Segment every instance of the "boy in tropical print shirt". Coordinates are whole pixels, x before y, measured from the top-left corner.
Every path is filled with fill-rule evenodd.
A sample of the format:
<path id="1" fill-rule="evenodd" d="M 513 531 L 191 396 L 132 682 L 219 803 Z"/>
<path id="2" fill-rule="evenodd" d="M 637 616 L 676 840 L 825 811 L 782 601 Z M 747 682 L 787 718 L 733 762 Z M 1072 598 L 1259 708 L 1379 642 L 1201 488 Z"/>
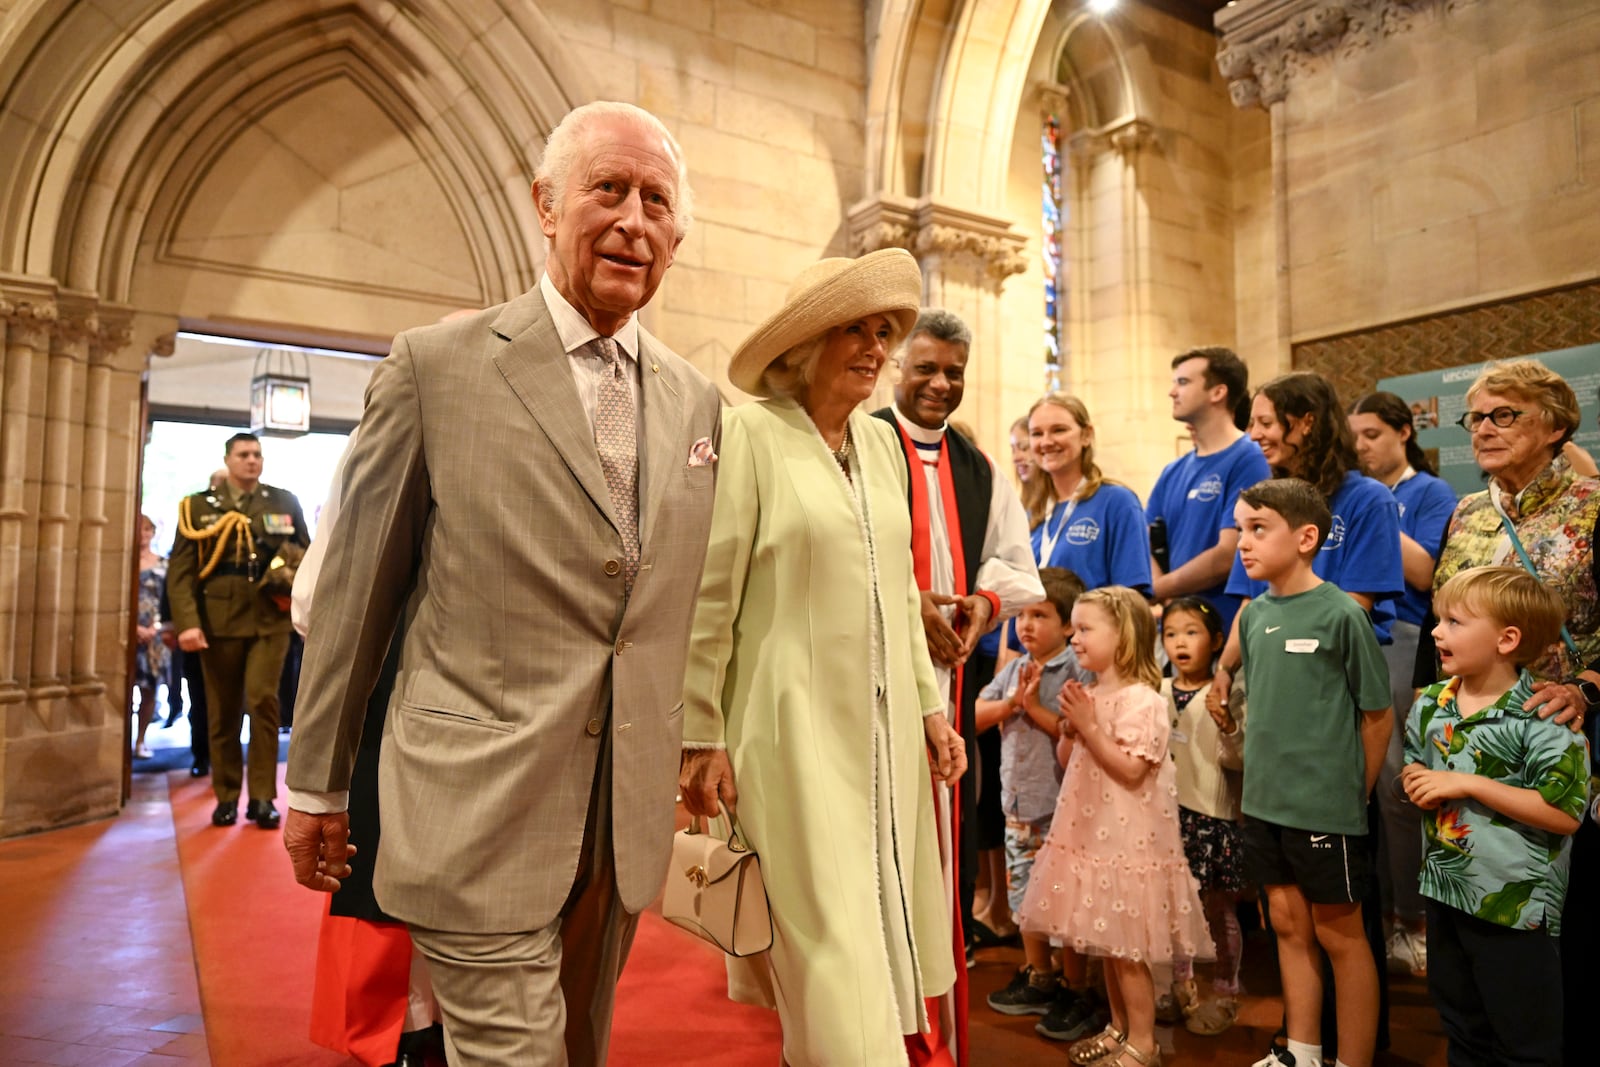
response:
<path id="1" fill-rule="evenodd" d="M 1588 754 L 1583 736 L 1523 709 L 1533 681 L 1524 668 L 1559 638 L 1565 611 L 1560 598 L 1521 568 L 1500 566 L 1463 570 L 1439 588 L 1433 605 L 1440 622 L 1433 632 L 1447 679 L 1424 690 L 1408 716 L 1401 783 L 1408 799 L 1426 811 L 1421 890 L 1426 899 L 1430 993 L 1445 1026 L 1451 1065 L 1560 1064 L 1563 1056 L 1561 967 L 1556 939 L 1567 884 L 1570 842 L 1587 808 Z"/>

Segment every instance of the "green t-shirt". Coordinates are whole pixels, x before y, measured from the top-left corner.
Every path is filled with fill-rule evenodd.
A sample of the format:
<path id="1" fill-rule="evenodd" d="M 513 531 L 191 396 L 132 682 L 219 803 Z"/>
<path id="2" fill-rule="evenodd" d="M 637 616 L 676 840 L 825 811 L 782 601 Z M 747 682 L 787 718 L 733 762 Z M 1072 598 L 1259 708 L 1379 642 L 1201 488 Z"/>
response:
<path id="1" fill-rule="evenodd" d="M 1313 832 L 1361 835 L 1368 833 L 1364 754 L 1360 736 L 1361 713 L 1391 706 L 1388 671 L 1370 621 L 1358 603 L 1333 584 L 1324 581 L 1309 591 L 1285 597 L 1266 594 L 1251 601 L 1240 616 L 1240 637 L 1249 706 L 1244 751 L 1243 812 L 1249 816 L 1275 824 Z"/>
<path id="2" fill-rule="evenodd" d="M 1424 853 L 1419 886 L 1424 896 L 1484 920 L 1512 928 L 1557 934 L 1567 886 L 1571 837 L 1525 825 L 1472 800 L 1450 800 L 1423 814 Z M 1409 713 L 1405 734 L 1405 759 L 1435 770 L 1451 770 L 1485 776 L 1517 788 L 1536 790 L 1546 802 L 1575 819 L 1583 819 L 1588 793 L 1588 757 L 1584 737 L 1524 709 L 1523 704 L 1532 693 L 1532 677 L 1523 670 L 1516 685 L 1492 705 L 1464 719 L 1454 698 L 1459 679 L 1453 678 L 1426 688 Z"/>

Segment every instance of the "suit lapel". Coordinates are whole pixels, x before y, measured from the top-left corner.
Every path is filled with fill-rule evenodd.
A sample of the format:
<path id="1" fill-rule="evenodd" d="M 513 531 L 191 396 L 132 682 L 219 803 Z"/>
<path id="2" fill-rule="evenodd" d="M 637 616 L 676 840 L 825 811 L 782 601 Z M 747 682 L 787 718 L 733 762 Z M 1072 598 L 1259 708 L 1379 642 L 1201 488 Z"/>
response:
<path id="1" fill-rule="evenodd" d="M 679 465 L 687 462 L 687 450 L 682 448 L 678 430 L 682 417 L 682 386 L 671 362 L 660 358 L 654 341 L 640 328 L 640 358 L 644 449 L 641 485 L 641 544 L 649 547 L 661 500 L 667 495 Z"/>
<path id="2" fill-rule="evenodd" d="M 508 304 L 491 329 L 508 343 L 492 358 L 507 383 L 557 449 L 572 474 L 607 520 L 617 526 L 589 420 L 576 390 L 571 364 L 537 287 L 521 299 Z"/>

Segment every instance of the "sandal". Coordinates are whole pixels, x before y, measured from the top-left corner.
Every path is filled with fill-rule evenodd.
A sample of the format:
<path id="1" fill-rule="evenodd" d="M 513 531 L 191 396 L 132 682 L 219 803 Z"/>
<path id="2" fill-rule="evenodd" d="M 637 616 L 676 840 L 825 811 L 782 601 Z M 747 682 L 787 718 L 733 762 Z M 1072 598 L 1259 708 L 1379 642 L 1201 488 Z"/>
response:
<path id="1" fill-rule="evenodd" d="M 1125 1067 L 1123 1057 L 1129 1057 L 1140 1067 L 1161 1067 L 1161 1055 L 1159 1046 L 1155 1047 L 1148 1053 L 1143 1053 L 1129 1044 L 1124 1044 L 1109 1063 L 1121 1067 Z"/>
<path id="2" fill-rule="evenodd" d="M 1200 1004 L 1190 1013 L 1185 1023 L 1185 1027 L 1189 1032 L 1202 1036 L 1215 1036 L 1229 1029 L 1235 1022 L 1238 1012 L 1238 1003 L 1237 998 L 1230 996 L 1208 998 Z"/>
<path id="3" fill-rule="evenodd" d="M 1068 1055 L 1070 1062 L 1078 1067 L 1087 1067 L 1102 1060 L 1107 1060 L 1120 1052 L 1126 1039 L 1126 1033 L 1117 1030 L 1110 1024 L 1098 1034 L 1084 1039 L 1074 1044 L 1069 1048 Z"/>

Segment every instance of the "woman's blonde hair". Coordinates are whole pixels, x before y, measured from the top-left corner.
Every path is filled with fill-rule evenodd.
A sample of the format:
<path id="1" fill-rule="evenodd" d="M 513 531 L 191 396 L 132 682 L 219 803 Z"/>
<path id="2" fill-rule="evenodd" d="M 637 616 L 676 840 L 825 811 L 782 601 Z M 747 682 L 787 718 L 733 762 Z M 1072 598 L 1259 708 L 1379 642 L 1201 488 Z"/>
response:
<path id="1" fill-rule="evenodd" d="M 1083 478 L 1076 498 L 1081 502 L 1092 497 L 1107 480 L 1094 460 L 1093 441 L 1093 427 L 1087 408 L 1079 398 L 1066 393 L 1052 392 L 1042 397 L 1030 407 L 1027 420 L 1031 425 L 1031 415 L 1044 405 L 1051 405 L 1063 408 L 1085 433 L 1080 463 Z M 1022 485 L 1022 501 L 1028 513 L 1030 528 L 1037 527 L 1058 503 L 1053 479 L 1041 471 Z"/>
<path id="2" fill-rule="evenodd" d="M 1118 632 L 1118 644 L 1113 661 L 1118 673 L 1125 681 L 1143 683 L 1158 691 L 1161 687 L 1161 670 L 1156 657 L 1158 634 L 1148 603 L 1140 593 L 1127 586 L 1101 586 L 1078 597 L 1077 606 L 1090 604 L 1100 606 L 1112 619 Z"/>
<path id="3" fill-rule="evenodd" d="M 1540 405 L 1544 423 L 1549 428 L 1563 431 L 1563 437 L 1553 445 L 1556 452 L 1571 439 L 1581 424 L 1581 409 L 1575 393 L 1566 380 L 1535 359 L 1519 359 L 1487 366 L 1467 390 L 1466 401 L 1470 406 L 1477 394 L 1485 392 L 1510 396 Z"/>
<path id="4" fill-rule="evenodd" d="M 760 381 L 770 396 L 803 402 L 814 383 L 816 369 L 821 355 L 834 331 L 850 323 L 840 321 L 815 336 L 792 347 L 773 360 L 762 372 Z M 886 316 L 890 336 L 883 342 L 886 355 L 885 368 L 893 368 L 894 362 L 887 354 L 893 352 L 903 340 L 895 316 Z"/>
<path id="5" fill-rule="evenodd" d="M 771 397 L 801 400 L 810 389 L 818 362 L 832 328 L 789 349 L 771 362 L 761 374 L 761 381 Z"/>

